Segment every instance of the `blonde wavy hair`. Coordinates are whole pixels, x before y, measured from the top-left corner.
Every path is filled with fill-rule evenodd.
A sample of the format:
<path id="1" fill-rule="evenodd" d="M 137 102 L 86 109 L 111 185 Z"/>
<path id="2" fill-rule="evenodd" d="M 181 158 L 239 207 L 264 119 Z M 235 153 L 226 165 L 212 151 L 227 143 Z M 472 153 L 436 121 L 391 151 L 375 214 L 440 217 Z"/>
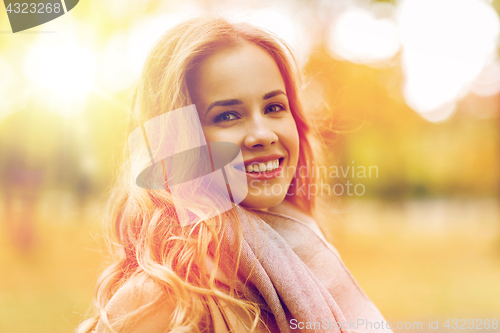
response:
<path id="1" fill-rule="evenodd" d="M 114 294 L 132 277 L 140 278 L 159 287 L 161 293 L 146 306 L 125 315 L 114 323 L 123 322 L 152 310 L 167 297 L 176 301 L 168 326 L 171 331 L 180 332 L 201 331 L 200 325 L 209 315 L 206 296 L 214 297 L 247 316 L 252 324 L 248 329 L 253 332 L 260 323 L 264 323 L 260 311 L 259 305 L 238 296 L 237 277 L 242 239 L 241 229 L 236 208 L 208 220 L 182 227 L 177 219 L 171 194 L 168 190 L 151 190 L 138 187 L 131 174 L 130 160 L 126 156 L 118 179 L 111 192 L 105 223 L 109 227 L 108 235 L 115 260 L 101 275 L 97 284 L 91 315 L 76 328 L 77 333 L 91 332 L 100 320 L 111 332 L 116 332 L 109 321 L 105 308 Z M 243 41 L 254 43 L 268 52 L 276 62 L 283 77 L 291 111 L 297 125 L 300 142 L 300 153 L 297 167 L 307 167 L 314 159 L 310 141 L 310 125 L 303 111 L 300 74 L 291 50 L 286 43 L 273 34 L 248 24 L 241 23 L 233 24 L 221 18 L 197 18 L 182 23 L 163 35 L 148 55 L 134 99 L 134 106 L 129 118 L 130 130 L 146 121 L 167 112 L 192 104 L 189 91 L 189 80 L 203 59 L 223 48 L 237 46 Z M 305 213 L 314 216 L 315 201 L 313 196 L 297 191 L 301 186 L 315 183 L 314 175 L 299 176 L 297 172 L 288 191 L 287 199 Z M 236 232 L 236 247 L 224 248 L 225 225 L 229 220 L 234 225 Z M 219 268 L 223 268 L 231 282 L 228 290 L 220 287 L 216 282 L 216 273 Z M 219 267 L 221 251 L 231 251 L 234 255 L 229 267 Z M 209 255 L 213 257 L 214 267 L 209 271 L 205 263 Z"/>

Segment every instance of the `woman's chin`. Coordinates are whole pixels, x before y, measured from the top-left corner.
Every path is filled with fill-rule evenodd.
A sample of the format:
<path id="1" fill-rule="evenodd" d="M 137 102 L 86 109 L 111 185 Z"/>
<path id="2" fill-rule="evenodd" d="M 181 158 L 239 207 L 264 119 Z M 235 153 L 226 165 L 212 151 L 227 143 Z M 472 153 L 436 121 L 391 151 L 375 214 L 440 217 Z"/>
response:
<path id="1" fill-rule="evenodd" d="M 274 195 L 266 196 L 253 196 L 250 194 L 239 204 L 243 207 L 249 209 L 254 209 L 263 210 L 271 208 L 276 206 L 280 204 L 284 200 L 285 196 L 279 195 L 281 196 L 272 196 Z"/>

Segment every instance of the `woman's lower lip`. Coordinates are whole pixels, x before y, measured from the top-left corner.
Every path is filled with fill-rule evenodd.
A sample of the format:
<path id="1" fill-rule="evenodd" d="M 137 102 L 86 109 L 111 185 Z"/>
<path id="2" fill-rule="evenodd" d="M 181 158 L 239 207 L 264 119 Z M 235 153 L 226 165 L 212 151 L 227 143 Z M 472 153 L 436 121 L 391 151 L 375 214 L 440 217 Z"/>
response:
<path id="1" fill-rule="evenodd" d="M 283 171 L 283 166 L 280 164 L 278 168 L 270 172 L 256 172 L 252 173 L 246 172 L 247 177 L 248 177 L 255 180 L 262 180 L 275 178 L 281 175 L 282 169 Z"/>

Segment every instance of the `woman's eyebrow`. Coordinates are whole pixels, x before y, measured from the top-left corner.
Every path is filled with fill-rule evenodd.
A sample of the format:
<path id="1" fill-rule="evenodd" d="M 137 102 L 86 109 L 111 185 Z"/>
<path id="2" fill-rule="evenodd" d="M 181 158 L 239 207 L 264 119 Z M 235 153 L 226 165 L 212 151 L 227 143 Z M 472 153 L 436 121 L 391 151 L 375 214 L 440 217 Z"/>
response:
<path id="1" fill-rule="evenodd" d="M 279 90 L 275 90 L 265 94 L 263 97 L 264 100 L 271 98 L 278 95 L 282 94 L 286 96 L 286 93 L 281 90 L 277 89 Z"/>
<path id="2" fill-rule="evenodd" d="M 218 106 L 226 106 L 239 105 L 244 103 L 240 100 L 238 99 L 230 99 L 226 100 L 222 100 L 211 103 L 207 110 L 205 116 L 213 107 Z M 286 93 L 279 89 L 266 93 L 263 97 L 264 100 L 271 98 L 278 95 L 282 94 L 286 96 Z"/>
<path id="3" fill-rule="evenodd" d="M 244 103 L 240 100 L 236 99 L 230 99 L 228 100 L 222 100 L 211 103 L 207 110 L 205 116 L 210 110 L 210 109 L 216 106 L 229 106 L 242 104 Z"/>

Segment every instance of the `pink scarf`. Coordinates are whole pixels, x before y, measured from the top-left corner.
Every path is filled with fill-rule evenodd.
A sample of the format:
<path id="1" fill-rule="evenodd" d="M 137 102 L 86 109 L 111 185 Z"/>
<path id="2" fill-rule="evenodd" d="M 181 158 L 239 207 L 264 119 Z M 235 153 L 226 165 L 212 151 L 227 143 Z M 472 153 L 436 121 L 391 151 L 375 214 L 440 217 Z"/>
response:
<path id="1" fill-rule="evenodd" d="M 343 263 L 334 247 L 322 239 L 310 228 L 299 220 L 281 214 L 259 211 L 246 212 L 243 208 L 237 206 L 241 216 L 243 235 L 239 274 L 243 283 L 248 276 L 247 288 L 254 291 L 249 297 L 264 305 L 264 309 L 274 316 L 277 329 L 281 332 L 373 332 L 391 333 L 382 315 L 360 288 Z M 234 229 L 228 224 L 227 241 L 233 245 L 235 238 Z M 211 311 L 217 333 L 221 325 L 214 316 L 219 316 L 212 302 Z M 232 260 L 229 255 L 221 260 Z M 228 321 L 227 315 L 223 314 L 226 324 Z"/>

